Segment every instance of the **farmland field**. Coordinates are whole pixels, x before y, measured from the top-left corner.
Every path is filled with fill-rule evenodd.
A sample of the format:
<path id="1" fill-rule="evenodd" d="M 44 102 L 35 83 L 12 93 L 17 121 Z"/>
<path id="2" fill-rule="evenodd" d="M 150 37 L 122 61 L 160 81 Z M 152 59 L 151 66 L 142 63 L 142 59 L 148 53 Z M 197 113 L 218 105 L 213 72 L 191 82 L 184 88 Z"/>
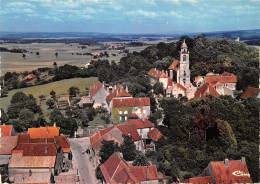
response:
<path id="1" fill-rule="evenodd" d="M 33 95 L 37 100 L 39 103 L 39 96 L 41 95 L 45 95 L 46 99 L 50 98 L 50 93 L 53 89 L 56 93 L 57 98 L 58 96 L 68 92 L 68 89 L 73 86 L 77 87 L 81 90 L 79 91 L 82 92 L 86 90 L 85 88 L 88 87 L 88 88 L 94 84 L 98 80 L 95 76 L 90 78 L 76 78 L 63 80 L 41 85 L 25 88 L 13 90 L 9 91 L 8 95 L 9 96 L 4 98 L 0 98 L 0 108 L 2 108 L 6 111 L 9 105 L 10 105 L 10 101 L 12 97 L 16 92 L 21 91 L 25 93 L 26 94 L 33 94 Z M 41 101 L 42 105 L 41 106 L 43 111 L 46 117 L 47 110 L 47 107 L 45 103 L 47 101 Z"/>
<path id="2" fill-rule="evenodd" d="M 118 50 L 108 50 L 102 49 L 100 45 L 92 46 L 86 46 L 86 48 L 82 49 L 80 44 L 76 43 L 67 44 L 63 43 L 40 43 L 22 44 L 6 43 L 2 43 L 0 47 L 11 49 L 24 49 L 28 51 L 25 58 L 23 58 L 21 53 L 0 52 L 1 68 L 1 76 L 8 71 L 12 72 L 14 71 L 16 72 L 31 71 L 41 67 L 52 67 L 55 61 L 59 66 L 66 64 L 75 65 L 79 67 L 83 67 L 92 60 L 103 59 L 107 59 L 110 61 L 114 60 L 115 62 L 119 62 L 120 60 L 125 54 L 118 54 L 122 51 Z M 90 55 L 78 55 L 80 54 L 98 52 L 105 52 L 114 54 L 117 56 L 102 57 L 95 59 Z M 130 52 L 137 51 L 141 51 L 148 46 L 143 46 L 141 47 L 128 47 L 125 49 L 129 49 Z M 58 57 L 55 56 L 56 51 L 58 53 Z M 39 55 L 36 55 L 36 52 L 39 52 Z M 102 43 L 105 44 L 112 44 L 110 43 Z"/>

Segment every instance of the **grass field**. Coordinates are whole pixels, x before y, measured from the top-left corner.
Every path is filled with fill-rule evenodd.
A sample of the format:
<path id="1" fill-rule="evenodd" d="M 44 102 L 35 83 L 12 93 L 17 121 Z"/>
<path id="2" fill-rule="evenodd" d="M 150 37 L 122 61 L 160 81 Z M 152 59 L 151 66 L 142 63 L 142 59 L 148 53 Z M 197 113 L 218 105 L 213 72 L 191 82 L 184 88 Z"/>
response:
<path id="1" fill-rule="evenodd" d="M 67 94 L 70 87 L 74 86 L 79 88 L 81 93 L 82 92 L 86 90 L 85 89 L 87 86 L 88 88 L 98 81 L 96 80 L 99 80 L 95 77 L 90 77 L 92 78 L 76 78 L 64 80 L 59 81 L 50 83 L 43 85 L 36 86 L 20 89 L 13 90 L 8 92 L 8 97 L 2 98 L 0 98 L 0 108 L 2 108 L 6 111 L 9 105 L 10 105 L 10 101 L 12 97 L 16 92 L 21 91 L 25 93 L 26 94 L 32 94 L 38 101 L 39 103 L 39 96 L 41 95 L 45 95 L 46 99 L 50 98 L 50 93 L 53 89 L 56 93 L 57 98 L 58 96 L 63 94 Z M 45 116 L 46 118 L 47 112 L 47 107 L 44 100 L 41 105 L 42 109 Z"/>

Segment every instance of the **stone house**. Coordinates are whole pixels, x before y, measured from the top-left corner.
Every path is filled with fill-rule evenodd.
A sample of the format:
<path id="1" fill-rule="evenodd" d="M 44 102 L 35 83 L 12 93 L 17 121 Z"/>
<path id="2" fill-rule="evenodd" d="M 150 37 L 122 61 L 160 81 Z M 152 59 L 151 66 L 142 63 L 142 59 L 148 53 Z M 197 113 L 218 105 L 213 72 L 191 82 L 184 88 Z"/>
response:
<path id="1" fill-rule="evenodd" d="M 111 114 L 113 122 L 116 123 L 118 123 L 123 122 L 127 120 L 129 115 L 133 113 L 136 113 L 139 117 L 146 118 L 150 115 L 150 98 L 125 98 L 123 99 L 113 99 L 112 101 L 113 105 Z"/>
<path id="2" fill-rule="evenodd" d="M 4 165 L 9 163 L 9 159 L 11 155 L 13 149 L 17 146 L 18 136 L 3 136 L 5 137 L 0 137 L 0 165 Z"/>
<path id="3" fill-rule="evenodd" d="M 64 156 L 61 147 L 56 144 L 52 143 L 42 144 L 41 142 L 40 144 L 36 143 L 21 143 L 13 150 L 9 161 L 8 169 L 9 177 L 10 181 L 14 181 L 14 175 L 23 173 L 34 172 L 50 172 L 54 175 L 58 175 L 62 171 L 63 161 Z"/>
<path id="4" fill-rule="evenodd" d="M 107 108 L 106 103 L 106 98 L 109 94 L 109 93 L 106 86 L 100 82 L 99 81 L 93 85 L 89 90 L 89 95 L 91 99 L 94 103 L 93 107 L 95 108 L 99 106 L 105 106 L 103 107 Z"/>
<path id="5" fill-rule="evenodd" d="M 132 166 L 129 162 L 125 161 L 119 153 L 113 153 L 107 161 L 100 166 L 101 171 L 107 184 L 122 183 L 129 183 L 150 184 L 158 184 L 158 178 L 157 169 L 155 165 L 147 166 Z"/>
<path id="6" fill-rule="evenodd" d="M 188 183 L 192 184 L 199 183 L 204 184 L 208 183 L 213 184 L 234 183 L 253 183 L 249 173 L 245 159 L 245 157 L 242 157 L 241 160 L 230 160 L 226 158 L 224 161 L 214 161 L 210 162 L 202 174 L 203 177 L 195 178 L 191 178 L 186 180 L 180 183 Z"/>

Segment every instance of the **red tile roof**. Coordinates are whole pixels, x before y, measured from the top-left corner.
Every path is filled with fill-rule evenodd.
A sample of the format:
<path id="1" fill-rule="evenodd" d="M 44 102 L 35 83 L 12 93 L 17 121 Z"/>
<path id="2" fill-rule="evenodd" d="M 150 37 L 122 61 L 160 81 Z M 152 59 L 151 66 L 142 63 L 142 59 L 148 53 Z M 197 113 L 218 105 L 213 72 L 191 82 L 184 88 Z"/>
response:
<path id="1" fill-rule="evenodd" d="M 149 121 L 149 120 L 145 118 L 143 119 L 139 119 L 129 120 L 124 123 L 127 125 L 133 125 L 138 129 L 150 128 L 154 127 L 154 124 Z"/>
<path id="2" fill-rule="evenodd" d="M 250 97 L 254 97 L 258 95 L 260 93 L 260 89 L 258 88 L 250 87 L 249 86 L 241 96 L 240 98 L 242 99 L 246 99 Z"/>
<path id="3" fill-rule="evenodd" d="M 210 163 L 214 177 L 215 182 L 216 184 L 229 183 L 253 183 L 248 170 L 246 163 L 242 164 L 241 160 L 232 160 L 228 161 L 228 166 L 225 166 L 223 161 L 212 162 Z"/>
<path id="4" fill-rule="evenodd" d="M 150 75 L 152 77 L 157 78 L 155 79 L 159 78 L 162 73 L 162 71 L 152 68 L 151 70 L 150 68 L 150 72 L 149 70 L 148 75 Z"/>
<path id="5" fill-rule="evenodd" d="M 185 87 L 178 83 L 175 84 L 175 85 L 182 90 L 186 92 L 187 89 Z"/>
<path id="6" fill-rule="evenodd" d="M 107 102 L 111 102 L 113 98 L 118 97 L 130 97 L 132 96 L 128 93 L 122 88 L 118 85 L 117 86 L 113 93 L 111 92 L 107 97 L 107 99 L 106 97 Z"/>
<path id="7" fill-rule="evenodd" d="M 181 182 L 182 183 L 198 184 L 213 184 L 213 183 L 210 176 L 204 176 L 206 177 L 202 177 L 190 178 L 186 180 Z"/>
<path id="8" fill-rule="evenodd" d="M 62 136 L 55 136 L 54 139 L 54 143 L 56 143 L 58 145 L 62 148 L 63 153 L 69 153 L 71 152 L 70 147 L 70 143 L 68 139 L 66 138 L 68 137 Z"/>
<path id="9" fill-rule="evenodd" d="M 203 76 L 198 76 L 195 80 L 194 82 L 197 83 L 202 77 Z"/>
<path id="10" fill-rule="evenodd" d="M 123 99 L 113 99 L 113 108 L 128 107 L 135 107 L 146 106 L 150 106 L 150 98 L 127 98 Z"/>
<path id="11" fill-rule="evenodd" d="M 18 138 L 18 136 L 7 136 L 3 137 L 0 137 L 0 155 L 11 155 L 12 150 L 16 147 Z"/>
<path id="12" fill-rule="evenodd" d="M 151 138 L 153 141 L 158 141 L 161 137 L 165 136 L 156 128 L 153 129 L 147 133 Z"/>
<path id="13" fill-rule="evenodd" d="M 139 181 L 143 181 L 158 180 L 158 176 L 156 166 L 154 165 L 150 166 L 134 166 L 130 167 L 130 171 Z M 149 173 L 148 177 L 147 178 L 147 173 Z"/>
<path id="14" fill-rule="evenodd" d="M 97 56 L 101 55 L 100 54 L 100 52 L 95 52 L 93 53 L 92 54 L 92 55 Z"/>
<path id="15" fill-rule="evenodd" d="M 169 70 L 173 70 L 178 71 L 178 65 L 179 61 L 177 60 L 175 60 L 175 62 L 174 60 L 168 68 Z"/>
<path id="16" fill-rule="evenodd" d="M 89 90 L 89 92 L 91 99 L 94 95 L 95 97 L 95 95 L 103 86 L 103 84 L 102 83 L 98 81 L 98 82 L 93 85 Z"/>
<path id="17" fill-rule="evenodd" d="M 204 84 L 195 92 L 194 96 L 198 98 L 205 99 L 207 94 L 210 94 L 216 97 L 219 97 L 220 95 L 210 84 L 206 83 Z"/>
<path id="18" fill-rule="evenodd" d="M 28 131 L 29 135 L 30 133 L 30 138 L 53 138 L 55 136 L 59 136 L 59 129 L 61 128 L 55 127 L 42 127 L 38 128 L 29 128 Z"/>
<path id="19" fill-rule="evenodd" d="M 133 141 L 136 141 L 141 140 L 141 139 L 134 125 L 127 125 L 123 124 L 121 125 L 115 125 L 102 130 L 91 136 L 90 139 L 91 144 L 94 151 L 97 151 L 101 149 L 102 143 L 103 140 L 110 141 L 108 140 L 113 140 L 118 143 L 121 144 L 123 141 L 122 133 L 123 134 L 127 136 L 129 135 L 131 136 Z"/>
<path id="20" fill-rule="evenodd" d="M 57 145 L 56 145 L 53 143 L 23 143 L 16 146 L 13 151 L 15 152 L 17 150 L 22 150 L 23 154 L 23 156 L 56 156 L 57 152 Z"/>
<path id="21" fill-rule="evenodd" d="M 28 133 L 22 133 L 18 134 L 18 144 L 23 143 L 29 143 L 30 141 L 30 134 Z"/>
<path id="22" fill-rule="evenodd" d="M 11 134 L 13 127 L 12 125 L 0 125 L 1 131 L 0 133 L 2 133 L 1 136 L 2 137 L 7 136 L 11 136 Z"/>
<path id="23" fill-rule="evenodd" d="M 56 156 L 23 156 L 23 153 L 16 152 L 12 152 L 12 154 L 9 160 L 9 164 L 8 167 L 11 168 L 48 168 L 52 168 L 55 166 Z"/>
<path id="24" fill-rule="evenodd" d="M 210 83 L 210 84 L 215 82 L 216 84 L 216 82 L 223 83 L 236 83 L 237 81 L 237 76 L 234 76 L 236 75 L 230 73 L 224 72 L 223 74 L 219 75 L 209 76 L 205 76 L 205 81 L 206 83 Z"/>
<path id="25" fill-rule="evenodd" d="M 168 77 L 163 70 L 161 74 L 159 77 L 160 78 L 168 78 Z"/>
<path id="26" fill-rule="evenodd" d="M 125 161 L 118 153 L 115 153 L 111 155 L 111 156 L 105 163 L 100 166 L 101 170 L 104 177 L 107 183 L 140 183 L 143 181 L 145 181 L 158 180 L 158 176 L 156 166 L 138 166 L 136 167 Z M 148 172 L 149 174 L 147 178 L 147 176 Z"/>
<path id="27" fill-rule="evenodd" d="M 137 114 L 135 113 L 131 113 L 133 114 L 129 114 L 131 115 L 127 118 L 130 119 L 138 119 L 139 118 Z"/>

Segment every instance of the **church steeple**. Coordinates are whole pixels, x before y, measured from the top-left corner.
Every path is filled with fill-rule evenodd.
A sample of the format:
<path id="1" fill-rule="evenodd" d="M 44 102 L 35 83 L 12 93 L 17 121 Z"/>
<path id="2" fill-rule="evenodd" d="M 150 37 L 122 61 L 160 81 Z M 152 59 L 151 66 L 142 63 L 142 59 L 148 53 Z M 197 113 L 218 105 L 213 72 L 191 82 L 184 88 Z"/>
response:
<path id="1" fill-rule="evenodd" d="M 180 59 L 179 74 L 179 79 L 178 81 L 179 83 L 187 88 L 189 87 L 190 83 L 190 77 L 189 60 L 189 53 L 188 48 L 185 42 L 185 39 L 181 47 L 180 55 Z"/>

